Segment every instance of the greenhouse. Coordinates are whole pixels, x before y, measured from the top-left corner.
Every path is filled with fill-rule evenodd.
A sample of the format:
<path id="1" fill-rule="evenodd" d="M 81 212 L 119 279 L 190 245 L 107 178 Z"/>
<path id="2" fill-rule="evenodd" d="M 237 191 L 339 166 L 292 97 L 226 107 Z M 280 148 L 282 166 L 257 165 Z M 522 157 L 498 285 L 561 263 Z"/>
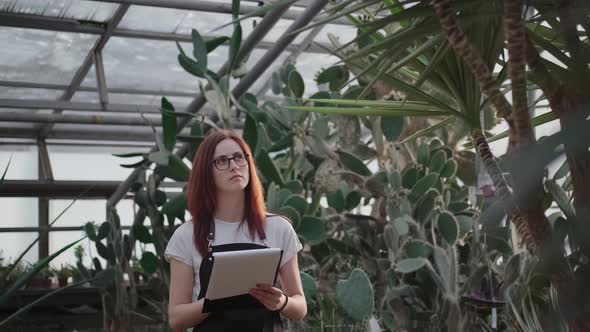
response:
<path id="1" fill-rule="evenodd" d="M 590 2 L 575 0 L 0 0 L 0 238 L 0 331 L 371 331 L 590 331 L 590 23 Z"/>

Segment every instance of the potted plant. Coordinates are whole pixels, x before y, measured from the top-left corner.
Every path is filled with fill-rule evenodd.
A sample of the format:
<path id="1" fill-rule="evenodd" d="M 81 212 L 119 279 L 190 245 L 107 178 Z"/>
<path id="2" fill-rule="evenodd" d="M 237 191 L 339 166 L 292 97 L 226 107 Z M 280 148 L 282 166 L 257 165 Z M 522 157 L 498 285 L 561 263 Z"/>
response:
<path id="1" fill-rule="evenodd" d="M 50 278 L 51 274 L 48 267 L 45 267 L 33 276 L 27 283 L 26 288 L 32 289 L 47 288 L 51 288 L 52 282 Z M 25 273 L 29 271 L 34 267 L 31 263 L 30 265 L 25 268 Z"/>
<path id="2" fill-rule="evenodd" d="M 52 268 L 51 271 L 53 275 L 57 278 L 59 287 L 65 287 L 68 283 L 68 278 L 72 276 L 73 276 L 73 272 L 74 268 L 71 265 L 67 264 L 61 264 L 60 268 Z"/>

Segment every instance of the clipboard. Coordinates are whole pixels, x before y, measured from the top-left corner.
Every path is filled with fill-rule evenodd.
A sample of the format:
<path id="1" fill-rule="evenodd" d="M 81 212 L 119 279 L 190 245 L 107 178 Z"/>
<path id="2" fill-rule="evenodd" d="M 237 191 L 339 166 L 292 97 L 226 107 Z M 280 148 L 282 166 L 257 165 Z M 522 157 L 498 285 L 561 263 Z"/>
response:
<path id="1" fill-rule="evenodd" d="M 204 313 L 231 309 L 250 308 L 263 308 L 263 305 L 248 293 L 251 288 L 256 288 L 256 284 L 263 283 L 274 285 L 277 277 L 283 253 L 283 250 L 279 248 L 266 248 L 262 249 L 229 251 L 213 253 L 213 265 L 206 292 L 203 309 Z"/>

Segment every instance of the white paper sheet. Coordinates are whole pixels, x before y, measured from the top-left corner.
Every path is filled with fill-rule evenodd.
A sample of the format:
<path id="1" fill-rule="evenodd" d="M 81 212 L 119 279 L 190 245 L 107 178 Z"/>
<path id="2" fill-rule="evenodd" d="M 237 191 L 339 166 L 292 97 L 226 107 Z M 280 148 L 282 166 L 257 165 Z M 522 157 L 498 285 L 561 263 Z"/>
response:
<path id="1" fill-rule="evenodd" d="M 245 250 L 213 253 L 214 259 L 213 267 L 206 294 L 206 299 L 213 300 L 239 295 L 248 294 L 251 288 L 256 288 L 257 283 L 273 284 L 281 256 L 281 249 L 277 248 Z"/>

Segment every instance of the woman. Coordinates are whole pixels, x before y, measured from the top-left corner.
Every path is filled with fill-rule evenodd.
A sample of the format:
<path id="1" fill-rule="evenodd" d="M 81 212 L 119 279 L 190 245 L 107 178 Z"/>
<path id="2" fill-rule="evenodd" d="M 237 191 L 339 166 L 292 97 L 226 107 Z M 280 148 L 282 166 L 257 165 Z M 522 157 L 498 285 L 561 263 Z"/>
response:
<path id="1" fill-rule="evenodd" d="M 187 203 L 192 219 L 179 227 L 170 239 L 165 252 L 165 257 L 170 263 L 171 272 L 168 313 L 170 325 L 174 331 L 181 331 L 194 326 L 193 331 L 281 331 L 280 314 L 294 320 L 302 319 L 306 314 L 306 305 L 301 283 L 297 259 L 297 253 L 302 247 L 290 223 L 280 216 L 266 214 L 262 189 L 250 149 L 243 139 L 230 131 L 222 130 L 210 133 L 200 145 L 194 159 L 187 190 Z M 279 279 L 283 290 L 263 283 L 243 296 L 258 304 L 241 310 L 227 310 L 203 313 L 204 298 L 212 266 L 210 262 L 211 253 L 221 251 L 267 248 L 282 248 L 283 252 L 279 270 Z"/>

